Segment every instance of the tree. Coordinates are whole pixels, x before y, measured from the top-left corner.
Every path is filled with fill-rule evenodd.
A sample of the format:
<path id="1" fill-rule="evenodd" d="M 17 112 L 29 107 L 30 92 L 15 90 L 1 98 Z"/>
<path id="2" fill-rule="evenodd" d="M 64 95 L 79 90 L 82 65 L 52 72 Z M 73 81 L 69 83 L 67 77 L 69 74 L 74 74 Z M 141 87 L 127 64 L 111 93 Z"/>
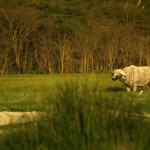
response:
<path id="1" fill-rule="evenodd" d="M 114 68 L 123 67 L 131 64 L 140 65 L 150 64 L 149 61 L 149 44 L 148 40 L 150 35 L 149 24 L 150 5 L 149 0 L 87 0 L 89 1 L 81 0 L 68 0 L 50 0 L 0 0 L 0 73 L 9 73 L 13 72 L 20 73 L 30 73 L 34 72 L 43 73 L 75 73 L 73 72 L 90 73 L 102 70 L 111 70 Z"/>
<path id="2" fill-rule="evenodd" d="M 4 38 L 5 38 L 9 41 L 10 41 L 9 47 L 10 51 L 11 49 L 13 50 L 15 55 L 16 73 L 20 73 L 21 71 L 21 56 L 23 49 L 26 49 L 25 51 L 25 60 L 23 61 L 26 61 L 26 51 L 27 49 L 28 50 L 28 42 L 29 34 L 34 30 L 35 26 L 32 15 L 34 14 L 36 19 L 34 11 L 29 8 L 23 7 L 15 7 L 13 8 L 0 8 L 1 17 L 0 24 L 0 28 L 3 33 Z M 30 25 L 28 21 L 28 20 L 31 20 Z M 24 69 L 22 70 L 25 70 L 25 65 L 24 63 Z"/>
<path id="3" fill-rule="evenodd" d="M 54 50 L 52 49 L 53 45 L 52 40 L 53 28 L 51 22 L 47 20 L 48 21 L 42 20 L 44 21 L 40 22 L 39 29 L 37 34 L 38 36 L 37 41 L 38 39 L 38 43 L 39 44 L 35 43 L 37 48 L 36 47 L 35 56 L 37 61 L 36 61 L 38 66 L 38 70 L 41 72 L 46 73 L 53 73 L 54 71 L 54 63 L 55 59 L 54 55 Z"/>
<path id="4" fill-rule="evenodd" d="M 59 56 L 60 62 L 60 71 L 63 75 L 63 73 L 67 73 L 67 65 L 69 65 L 69 62 L 68 61 L 70 57 L 70 54 L 72 50 L 71 44 L 71 40 L 69 38 L 65 33 L 64 35 L 63 33 L 62 38 L 60 34 L 58 34 L 58 41 L 57 45 L 58 43 L 59 54 L 60 58 Z"/>

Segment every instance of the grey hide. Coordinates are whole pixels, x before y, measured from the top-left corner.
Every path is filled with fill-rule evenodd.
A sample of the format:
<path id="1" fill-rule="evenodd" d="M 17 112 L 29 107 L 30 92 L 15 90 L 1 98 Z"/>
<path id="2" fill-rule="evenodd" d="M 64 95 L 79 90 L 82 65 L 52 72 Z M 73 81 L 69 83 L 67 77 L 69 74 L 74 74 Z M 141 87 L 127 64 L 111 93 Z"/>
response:
<path id="1" fill-rule="evenodd" d="M 146 66 L 137 67 L 137 66 L 132 65 L 127 67 L 126 67 L 122 69 L 118 69 L 114 70 L 112 78 L 114 80 L 120 80 L 120 81 L 125 83 L 127 91 L 131 91 L 132 88 L 134 92 L 135 91 L 136 91 L 138 86 L 141 87 L 145 86 L 149 86 L 150 80 L 150 67 Z"/>

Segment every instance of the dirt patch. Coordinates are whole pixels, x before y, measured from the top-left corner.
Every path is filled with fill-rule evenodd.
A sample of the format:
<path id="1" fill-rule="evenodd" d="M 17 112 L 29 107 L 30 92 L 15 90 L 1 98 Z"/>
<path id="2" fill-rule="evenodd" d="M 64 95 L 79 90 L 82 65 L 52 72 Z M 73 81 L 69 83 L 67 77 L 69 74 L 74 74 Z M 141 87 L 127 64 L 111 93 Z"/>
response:
<path id="1" fill-rule="evenodd" d="M 0 126 L 5 125 L 16 123 L 23 123 L 33 121 L 35 121 L 39 119 L 45 115 L 45 113 L 43 112 L 35 112 L 37 111 L 29 112 L 12 112 L 2 111 L 4 112 L 0 112 Z"/>

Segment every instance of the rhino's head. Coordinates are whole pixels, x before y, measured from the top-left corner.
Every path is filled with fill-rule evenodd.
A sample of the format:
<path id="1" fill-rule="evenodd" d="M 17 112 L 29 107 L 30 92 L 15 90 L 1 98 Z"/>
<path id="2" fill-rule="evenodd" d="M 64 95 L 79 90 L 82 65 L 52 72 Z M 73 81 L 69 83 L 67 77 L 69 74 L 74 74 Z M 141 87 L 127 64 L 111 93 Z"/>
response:
<path id="1" fill-rule="evenodd" d="M 113 71 L 112 74 L 112 80 L 116 80 L 125 81 L 125 79 L 127 75 L 122 69 L 117 69 Z"/>

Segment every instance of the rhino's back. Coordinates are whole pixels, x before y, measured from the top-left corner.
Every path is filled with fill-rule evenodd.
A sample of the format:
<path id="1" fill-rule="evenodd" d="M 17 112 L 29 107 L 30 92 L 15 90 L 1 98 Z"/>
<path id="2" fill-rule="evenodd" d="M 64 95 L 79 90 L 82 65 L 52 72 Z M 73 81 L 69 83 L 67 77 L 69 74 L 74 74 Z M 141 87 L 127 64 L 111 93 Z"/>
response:
<path id="1" fill-rule="evenodd" d="M 136 86 L 143 86 L 147 85 L 150 81 L 150 67 L 147 66 L 139 67 L 131 65 L 132 66 L 126 67 L 123 69 L 127 74 L 126 80 L 126 84 L 127 84 L 131 86 L 135 85 Z"/>

